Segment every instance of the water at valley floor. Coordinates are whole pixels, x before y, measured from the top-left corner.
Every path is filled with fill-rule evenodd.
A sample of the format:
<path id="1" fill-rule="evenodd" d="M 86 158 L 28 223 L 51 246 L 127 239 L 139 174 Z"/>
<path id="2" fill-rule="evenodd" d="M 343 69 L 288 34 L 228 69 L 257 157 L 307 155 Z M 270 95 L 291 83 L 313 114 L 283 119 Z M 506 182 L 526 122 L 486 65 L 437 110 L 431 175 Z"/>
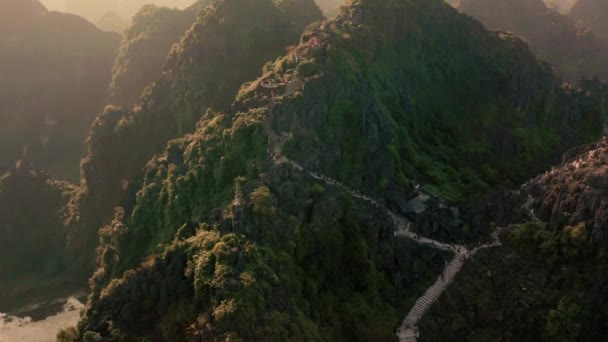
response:
<path id="1" fill-rule="evenodd" d="M 83 293 L 78 293 L 71 297 L 56 299 L 48 302 L 31 305 L 24 307 L 24 310 L 29 310 L 34 316 L 40 318 L 35 320 L 28 316 L 19 317 L 4 313 L 0 313 L 0 342 L 26 341 L 29 342 L 54 342 L 58 331 L 63 328 L 76 325 L 80 316 L 80 311 L 84 306 L 81 301 Z M 45 317 L 39 317 L 43 314 Z"/>

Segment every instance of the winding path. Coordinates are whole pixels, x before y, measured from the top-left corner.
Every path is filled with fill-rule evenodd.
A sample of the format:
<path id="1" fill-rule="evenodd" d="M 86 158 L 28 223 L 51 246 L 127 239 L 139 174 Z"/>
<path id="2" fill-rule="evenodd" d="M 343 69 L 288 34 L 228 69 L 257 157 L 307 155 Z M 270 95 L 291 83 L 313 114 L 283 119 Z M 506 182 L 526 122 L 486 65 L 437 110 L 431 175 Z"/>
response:
<path id="1" fill-rule="evenodd" d="M 396 334 L 400 342 L 418 341 L 418 322 L 453 281 L 456 275 L 462 268 L 465 262 L 480 250 L 501 245 L 498 229 L 492 234 L 493 242 L 485 245 L 481 245 L 472 250 L 462 245 L 448 244 L 420 236 L 410 230 L 411 223 L 403 217 L 392 211 L 378 201 L 356 190 L 350 188 L 331 178 L 306 169 L 299 164 L 287 158 L 282 152 L 283 144 L 290 138 L 277 134 L 272 128 L 271 122 L 277 98 L 282 100 L 283 96 L 277 97 L 273 95 L 267 108 L 268 114 L 262 124 L 265 131 L 269 138 L 268 153 L 275 165 L 288 164 L 311 177 L 328 185 L 339 187 L 355 198 L 368 202 L 379 208 L 383 209 L 396 225 L 395 236 L 405 237 L 413 240 L 420 244 L 428 245 L 435 248 L 455 253 L 453 260 L 446 265 L 443 271 L 436 281 L 416 302 L 403 321 Z M 271 88 L 269 85 L 264 88 Z"/>

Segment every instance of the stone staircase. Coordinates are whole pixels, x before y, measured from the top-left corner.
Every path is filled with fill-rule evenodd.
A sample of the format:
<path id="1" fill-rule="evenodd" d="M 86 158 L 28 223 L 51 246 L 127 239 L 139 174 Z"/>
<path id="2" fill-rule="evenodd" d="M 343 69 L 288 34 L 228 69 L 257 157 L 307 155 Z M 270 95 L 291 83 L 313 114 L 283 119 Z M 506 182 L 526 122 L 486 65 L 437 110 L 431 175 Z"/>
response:
<path id="1" fill-rule="evenodd" d="M 447 265 L 442 273 L 437 279 L 435 283 L 420 297 L 418 299 L 402 323 L 397 333 L 399 341 L 416 341 L 418 332 L 417 329 L 417 325 L 419 321 L 430 308 L 432 305 L 448 287 L 454 279 L 457 273 L 461 270 L 464 263 L 468 257 L 468 251 L 456 255 L 454 259 Z"/>
<path id="2" fill-rule="evenodd" d="M 400 236 L 411 239 L 420 244 L 424 244 L 439 249 L 453 252 L 456 256 L 446 266 L 433 285 L 418 299 L 405 318 L 397 331 L 396 336 L 400 342 L 413 342 L 417 341 L 419 334 L 417 325 L 420 320 L 435 302 L 454 280 L 456 275 L 462 268 L 465 262 L 479 251 L 485 248 L 500 246 L 499 233 L 497 229 L 492 235 L 493 243 L 479 246 L 471 251 L 463 245 L 448 244 L 420 236 L 410 230 L 411 224 L 405 218 L 390 210 L 378 201 L 344 185 L 336 180 L 307 169 L 283 155 L 282 148 L 285 140 L 272 129 L 271 120 L 274 106 L 276 105 L 275 98 L 272 98 L 268 107 L 268 115 L 261 124 L 269 138 L 268 154 L 276 165 L 289 164 L 298 170 L 307 174 L 314 179 L 331 186 L 340 187 L 352 197 L 365 201 L 385 210 L 388 216 L 392 219 L 396 226 L 395 236 Z"/>
<path id="3" fill-rule="evenodd" d="M 417 341 L 418 337 L 418 333 L 417 329 L 410 329 L 402 331 L 400 330 L 397 334 L 398 340 L 400 341 L 409 342 L 413 342 Z"/>

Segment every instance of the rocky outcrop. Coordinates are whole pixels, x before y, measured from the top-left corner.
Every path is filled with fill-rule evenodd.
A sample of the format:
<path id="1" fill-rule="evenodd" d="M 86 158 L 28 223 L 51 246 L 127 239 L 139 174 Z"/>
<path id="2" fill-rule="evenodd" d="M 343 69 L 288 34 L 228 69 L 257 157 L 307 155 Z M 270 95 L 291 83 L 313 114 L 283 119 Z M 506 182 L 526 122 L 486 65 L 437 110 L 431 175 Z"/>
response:
<path id="1" fill-rule="evenodd" d="M 380 209 L 364 201 L 352 200 L 338 188 L 318 187 L 310 178 L 286 165 L 270 170 L 259 180 L 246 183 L 241 190 L 241 199 L 219 210 L 210 212 L 205 224 L 189 223 L 177 232 L 180 237 L 162 256 L 149 258 L 145 264 L 112 279 L 111 272 L 126 259 L 140 254 L 141 247 L 132 237 L 150 239 L 135 221 L 129 228 L 116 229 L 118 225 L 103 230 L 102 240 L 109 242 L 100 256 L 100 269 L 95 273 L 92 305 L 79 325 L 81 332 L 96 331 L 106 338 L 126 337 L 171 338 L 196 341 L 241 338 L 247 340 L 273 339 L 286 340 L 318 340 L 333 336 L 338 340 L 350 340 L 360 335 L 370 340 L 389 340 L 402 317 L 401 301 L 406 297 L 412 302 L 415 294 L 422 293 L 449 258 L 445 255 L 394 236 L 395 227 L 388 216 L 382 214 Z M 351 306 L 350 302 L 357 296 L 366 299 L 360 303 L 355 317 L 349 311 L 335 308 Z M 187 148 L 199 145 L 201 136 L 188 138 Z M 152 213 L 141 207 L 137 210 L 138 220 Z M 182 203 L 197 201 L 195 197 L 182 197 Z M 235 127 L 235 137 L 245 134 Z M 117 248 L 113 250 L 111 241 L 119 241 Z M 145 196 L 151 196 L 154 191 L 150 186 Z M 368 296 L 365 289 L 381 295 Z M 275 262 L 281 263 L 282 271 L 277 271 Z M 361 318 L 373 324 L 359 324 Z M 160 159 L 158 168 L 168 161 Z M 122 231 L 125 236 L 116 236 L 116 231 Z M 341 324 L 335 326 L 335 319 L 340 319 Z"/>
<path id="2" fill-rule="evenodd" d="M 310 29 L 302 38 L 303 43 L 284 58 L 276 62 L 274 72 L 249 88 L 265 96 L 279 98 L 294 91 L 305 98 L 303 102 L 279 101 L 273 108 L 275 130 L 290 138 L 285 144 L 286 155 L 309 169 L 316 169 L 351 186 L 386 196 L 410 190 L 415 182 L 428 184 L 433 192 L 449 200 L 459 201 L 486 193 L 492 187 L 523 182 L 535 170 L 541 170 L 568 147 L 599 136 L 601 129 L 578 120 L 582 115 L 601 125 L 601 99 L 587 96 L 581 87 L 561 87 L 561 81 L 551 75 L 546 64 L 538 62 L 522 41 L 512 35 L 485 32 L 479 24 L 458 14 L 441 3 L 429 2 L 421 12 L 438 14 L 429 16 L 430 21 L 446 21 L 468 29 L 462 31 L 462 46 L 449 39 L 444 24 L 425 28 L 424 37 L 433 36 L 451 46 L 451 58 L 441 58 L 441 48 L 417 34 L 419 26 L 407 13 L 402 18 L 378 5 L 368 4 L 351 8 L 335 20 Z M 418 51 L 407 63 L 387 51 L 398 42 L 403 50 Z M 483 55 L 474 45 L 483 44 L 506 59 L 498 60 L 495 55 Z M 351 34 L 351 27 L 357 38 L 341 39 L 330 33 L 344 28 Z M 488 85 L 468 82 L 462 77 L 475 74 Z M 438 102 L 437 92 L 427 93 L 428 89 L 436 89 L 439 83 L 446 95 Z M 500 97 L 501 109 L 487 111 L 481 103 L 494 107 Z M 492 92 L 492 96 L 480 100 L 479 93 Z M 425 108 L 433 107 L 434 115 L 428 118 Z M 541 140 L 554 142 L 549 149 Z M 455 114 L 464 106 L 468 113 Z M 585 109 L 587 100 L 594 110 Z M 399 93 L 390 89 L 406 89 Z M 469 46 L 468 40 L 478 42 Z M 439 159 L 436 151 L 443 151 Z M 471 60 L 484 60 L 476 64 Z"/>
<path id="3" fill-rule="evenodd" d="M 243 82 L 256 77 L 265 63 L 283 52 L 286 46 L 295 42 L 305 27 L 316 18 L 321 18 L 321 12 L 312 0 L 293 0 L 277 3 L 265 0 L 224 0 L 216 3 L 201 13 L 192 27 L 170 53 L 162 77 L 147 90 L 139 103 L 130 110 L 108 106 L 93 124 L 88 142 L 88 152 L 82 163 L 82 175 L 80 191 L 70 209 L 70 222 L 76 236 L 71 241 L 76 245 L 75 250 L 93 250 L 97 241 L 96 232 L 102 225 L 110 220 L 115 207 L 119 205 L 131 207 L 140 184 L 142 169 L 154 154 L 162 152 L 169 140 L 194 131 L 201 116 L 210 108 L 228 108 Z"/>
<path id="4" fill-rule="evenodd" d="M 155 81 L 161 78 L 167 59 L 170 50 L 173 45 L 179 43 L 180 39 L 194 23 L 198 12 L 214 2 L 216 0 L 200 0 L 185 10 L 149 5 L 142 8 L 133 16 L 132 23 L 125 32 L 125 36 L 121 44 L 120 51 L 113 69 L 113 78 L 110 87 L 110 104 L 130 107 L 137 103 L 145 87 L 151 85 Z"/>
<path id="5" fill-rule="evenodd" d="M 432 310 L 421 326 L 421 334 L 435 340 L 450 338 L 462 340 L 481 339 L 485 340 L 560 339 L 571 341 L 601 341 L 608 330 L 606 324 L 608 313 L 605 306 L 608 301 L 608 280 L 603 270 L 608 261 L 606 257 L 608 220 L 606 194 L 608 190 L 608 138 L 604 137 L 597 142 L 573 148 L 564 154 L 562 163 L 528 181 L 517 191 L 508 192 L 490 206 L 491 220 L 506 228 L 503 235 L 504 246 L 497 251 L 482 254 L 479 260 L 462 272 L 461 277 Z"/>
<path id="6" fill-rule="evenodd" d="M 466 214 L 439 196 L 456 200 L 488 193 L 491 187 L 515 183 L 546 163 L 570 145 L 596 139 L 601 133 L 603 99 L 584 86 L 564 88 L 545 63 L 539 62 L 520 39 L 509 34 L 491 32 L 439 0 L 362 0 L 350 2 L 337 18 L 308 26 L 297 45 L 266 66 L 262 76 L 243 85 L 235 100 L 218 96 L 191 71 L 208 68 L 218 50 L 197 49 L 194 42 L 207 41 L 206 23 L 226 24 L 235 20 L 227 9 L 242 8 L 244 13 L 235 17 L 242 26 L 252 9 L 234 0 L 223 0 L 206 12 L 209 17 L 196 23 L 170 57 L 166 75 L 179 85 L 181 93 L 200 91 L 180 102 L 216 96 L 217 103 L 197 120 L 196 131 L 169 142 L 163 153 L 149 160 L 137 182 L 124 182 L 122 164 L 141 158 L 130 153 L 114 158 L 121 145 L 107 150 L 100 142 L 138 137 L 137 142 L 161 133 L 148 123 L 157 120 L 177 134 L 182 130 L 172 124 L 190 119 L 173 113 L 169 118 L 153 110 L 163 99 L 148 102 L 132 113 L 110 108 L 100 117 L 91 137 L 91 156 L 84 168 L 89 200 L 111 187 L 124 186 L 130 195 L 101 230 L 90 305 L 79 326 L 80 335 L 98 333 L 105 339 L 158 339 L 170 337 L 179 340 L 390 340 L 404 313 L 435 279 L 428 271 L 446 262 L 444 254 L 417 249 L 401 239 L 385 205 L 420 220 L 421 229 L 442 217 L 440 224 L 450 224 Z M 238 42 L 259 46 L 266 36 L 253 34 Z M 276 18 L 277 11 L 260 12 L 261 0 L 255 8 L 268 19 Z M 106 170 L 119 172 L 107 178 L 102 161 L 115 160 Z M 417 181 L 429 185 L 416 190 Z"/>
<path id="7" fill-rule="evenodd" d="M 608 138 L 603 138 L 599 142 L 579 148 L 574 156 L 567 154 L 564 163 L 531 180 L 523 189 L 533 200 L 531 205 L 539 219 L 548 223 L 550 227 L 557 228 L 565 226 L 575 226 L 583 224 L 592 235 L 595 240 L 608 246 L 608 204 L 606 193 L 608 189 Z"/>
<path id="8" fill-rule="evenodd" d="M 452 286 L 431 309 L 420 325 L 420 334 L 426 339 L 435 340 L 532 340 L 601 341 L 608 330 L 607 324 L 608 280 L 603 269 L 608 261 L 604 250 L 589 239 L 589 231 L 583 227 L 566 227 L 555 230 L 547 227 L 541 222 L 534 222 L 507 228 L 502 236 L 503 246 L 493 250 L 483 251 L 470 263 L 465 266 Z"/>

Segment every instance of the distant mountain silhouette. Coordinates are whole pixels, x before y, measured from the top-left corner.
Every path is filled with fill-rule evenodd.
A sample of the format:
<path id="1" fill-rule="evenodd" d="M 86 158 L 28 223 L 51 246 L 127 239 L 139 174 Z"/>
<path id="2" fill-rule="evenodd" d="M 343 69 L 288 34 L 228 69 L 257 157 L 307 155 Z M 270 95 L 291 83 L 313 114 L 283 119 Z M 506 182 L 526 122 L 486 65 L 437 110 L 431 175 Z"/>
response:
<path id="1" fill-rule="evenodd" d="M 114 12 L 108 12 L 99 19 L 95 23 L 97 27 L 105 31 L 110 31 L 119 33 L 123 33 L 130 23 L 118 14 Z"/>
<path id="2" fill-rule="evenodd" d="M 0 172 L 25 153 L 35 165 L 49 171 L 53 177 L 75 179 L 78 173 L 78 165 L 87 131 L 96 113 L 103 107 L 111 75 L 111 67 L 116 57 L 120 36 L 114 33 L 103 32 L 84 19 L 75 15 L 49 11 L 37 0 L 3 0 L 0 5 L 0 86 Z"/>
<path id="3" fill-rule="evenodd" d="M 579 0 L 570 11 L 570 16 L 586 26 L 590 27 L 593 32 L 600 38 L 607 48 L 608 46 L 608 1 L 604 0 Z"/>
<path id="4" fill-rule="evenodd" d="M 604 79 L 608 79 L 608 50 L 600 42 L 597 36 L 584 27 L 577 27 L 575 21 L 568 17 L 548 8 L 542 0 L 461 0 L 453 2 L 458 9 L 480 21 L 488 28 L 492 30 L 509 31 L 523 38 L 538 56 L 550 62 L 558 75 L 562 76 L 567 81 L 574 82 L 584 76 L 590 77 L 599 76 Z"/>

